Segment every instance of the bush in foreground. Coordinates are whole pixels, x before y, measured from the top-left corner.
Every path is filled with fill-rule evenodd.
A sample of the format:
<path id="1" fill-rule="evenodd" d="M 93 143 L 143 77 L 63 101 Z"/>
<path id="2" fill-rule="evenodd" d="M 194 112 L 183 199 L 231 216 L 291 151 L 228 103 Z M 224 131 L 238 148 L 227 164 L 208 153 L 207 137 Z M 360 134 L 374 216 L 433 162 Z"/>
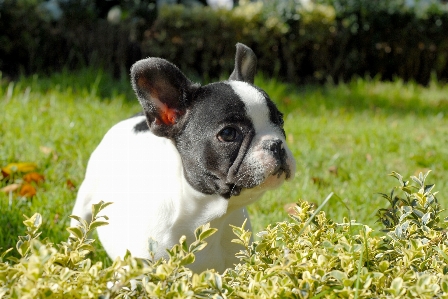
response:
<path id="1" fill-rule="evenodd" d="M 399 183 L 390 194 L 382 194 L 390 203 L 390 207 L 378 211 L 379 220 L 385 225 L 379 237 L 368 226 L 348 220 L 338 224 L 326 218 L 320 207 L 314 211 L 311 204 L 305 201 L 299 202 L 290 222 L 281 222 L 259 233 L 260 241 L 250 243 L 250 233 L 242 227 L 233 227 L 237 238 L 233 241 L 241 244 L 243 249 L 239 254 L 241 263 L 221 274 L 211 270 L 200 273 L 192 273 L 187 266 L 194 261 L 194 253 L 206 246 L 206 238 L 216 231 L 207 225 L 196 229 L 196 240 L 188 246 L 185 238 L 181 238 L 179 243 L 169 250 L 169 260 L 145 260 L 132 257 L 129 253 L 122 259 L 118 259 L 109 267 L 103 267 L 102 263 L 93 261 L 87 256 L 94 248 L 90 245 L 95 241 L 87 237 L 96 227 L 107 224 L 107 218 L 96 216 L 109 203 L 100 203 L 92 207 L 93 218 L 90 224 L 75 216 L 80 222 L 80 226 L 68 228 L 72 236 L 70 241 L 54 245 L 48 240 L 39 240 L 39 228 L 42 222 L 40 215 L 36 214 L 24 221 L 27 231 L 26 236 L 19 237 L 16 249 L 22 258 L 7 257 L 8 250 L 0 256 L 0 298 L 221 298 L 437 298 L 446 298 L 448 294 L 448 265 L 447 219 L 440 220 L 441 209 L 433 191 L 434 185 L 425 184 L 427 174 L 412 178 L 413 184 L 403 180 L 401 175 L 392 173 Z M 156 246 L 156 242 L 150 242 L 149 247 Z"/>

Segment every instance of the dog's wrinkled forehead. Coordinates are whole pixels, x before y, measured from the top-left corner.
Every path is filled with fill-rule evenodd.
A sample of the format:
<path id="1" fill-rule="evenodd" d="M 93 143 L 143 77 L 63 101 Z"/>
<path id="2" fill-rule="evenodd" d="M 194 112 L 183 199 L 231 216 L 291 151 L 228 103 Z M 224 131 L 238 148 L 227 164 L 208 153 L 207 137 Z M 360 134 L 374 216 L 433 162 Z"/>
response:
<path id="1" fill-rule="evenodd" d="M 244 103 L 246 113 L 251 120 L 255 130 L 258 131 L 263 130 L 269 122 L 270 118 L 270 113 L 268 104 L 268 100 L 264 94 L 257 89 L 251 85 L 245 82 L 239 81 L 229 81 L 228 85 L 229 84 L 233 90 L 237 95 Z"/>
<path id="2" fill-rule="evenodd" d="M 245 82 L 231 80 L 207 85 L 203 87 L 203 94 L 200 96 L 204 98 L 205 105 L 210 105 L 210 113 L 217 117 L 222 117 L 232 115 L 236 120 L 240 120 L 243 115 L 249 121 L 256 132 L 260 132 L 273 127 L 277 127 L 283 134 L 282 123 L 282 115 L 266 93 L 262 90 L 255 86 Z"/>

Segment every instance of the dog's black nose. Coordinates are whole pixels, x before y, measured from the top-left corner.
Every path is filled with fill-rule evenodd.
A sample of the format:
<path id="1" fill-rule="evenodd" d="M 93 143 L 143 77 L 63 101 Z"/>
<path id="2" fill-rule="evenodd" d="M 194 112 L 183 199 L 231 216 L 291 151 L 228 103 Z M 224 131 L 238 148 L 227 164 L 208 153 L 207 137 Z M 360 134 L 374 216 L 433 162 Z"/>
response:
<path id="1" fill-rule="evenodd" d="M 273 140 L 265 141 L 263 145 L 263 148 L 267 151 L 276 159 L 275 168 L 272 173 L 272 175 L 277 175 L 277 177 L 280 177 L 284 173 L 287 180 L 290 177 L 291 173 L 290 169 L 286 161 L 287 157 L 286 151 L 284 147 L 283 141 L 276 139 L 278 140 Z"/>
<path id="2" fill-rule="evenodd" d="M 285 150 L 283 144 L 284 143 L 280 140 L 270 140 L 265 142 L 264 148 L 272 153 L 273 156 L 280 161 L 281 161 L 284 159 L 285 155 Z"/>

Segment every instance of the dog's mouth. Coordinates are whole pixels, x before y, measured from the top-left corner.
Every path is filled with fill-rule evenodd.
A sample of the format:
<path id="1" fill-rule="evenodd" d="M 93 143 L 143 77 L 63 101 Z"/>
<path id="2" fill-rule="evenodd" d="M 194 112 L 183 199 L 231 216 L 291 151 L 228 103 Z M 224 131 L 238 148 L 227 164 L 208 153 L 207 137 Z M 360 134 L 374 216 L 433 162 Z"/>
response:
<path id="1" fill-rule="evenodd" d="M 284 173 L 285 175 L 285 179 L 288 180 L 291 176 L 291 172 L 290 168 L 285 164 L 287 163 L 282 163 L 276 167 L 272 173 L 273 176 L 277 176 L 277 178 L 280 178 Z"/>
<path id="2" fill-rule="evenodd" d="M 282 161 L 282 163 L 278 163 L 274 168 L 269 174 L 262 177 L 258 177 L 248 176 L 244 179 L 244 175 L 242 176 L 237 176 L 237 182 L 240 182 L 240 184 L 234 183 L 226 183 L 226 191 L 222 195 L 227 199 L 231 197 L 240 195 L 243 189 L 248 189 L 255 188 L 262 185 L 267 180 L 272 177 L 276 177 L 276 179 L 280 179 L 284 175 L 285 180 L 288 180 L 291 176 L 291 172 L 290 168 L 286 162 L 287 161 Z"/>
<path id="3" fill-rule="evenodd" d="M 240 195 L 243 188 L 242 186 L 238 186 L 234 184 L 228 184 L 229 188 L 229 192 L 225 195 L 227 195 L 229 196 L 225 198 L 229 198 L 233 196 L 237 196 Z"/>

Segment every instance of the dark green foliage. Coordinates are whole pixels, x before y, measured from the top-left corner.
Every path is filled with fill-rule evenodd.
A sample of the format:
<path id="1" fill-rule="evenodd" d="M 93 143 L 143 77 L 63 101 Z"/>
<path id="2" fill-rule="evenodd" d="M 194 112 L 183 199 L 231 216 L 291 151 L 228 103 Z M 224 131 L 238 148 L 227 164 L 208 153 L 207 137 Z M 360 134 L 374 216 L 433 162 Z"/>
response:
<path id="1" fill-rule="evenodd" d="M 147 39 L 143 50 L 150 55 L 163 55 L 179 64 L 184 64 L 187 69 L 205 73 L 208 77 L 217 77 L 230 67 L 223 67 L 222 61 L 232 60 L 232 46 L 238 41 L 246 43 L 253 48 L 260 60 L 260 69 L 267 74 L 280 76 L 291 82 L 299 83 L 310 82 L 321 82 L 330 78 L 336 81 L 349 79 L 356 75 L 380 76 L 384 79 L 392 79 L 397 76 L 407 80 L 414 80 L 426 84 L 433 73 L 439 78 L 448 78 L 448 43 L 446 37 L 448 30 L 448 12 L 444 7 L 414 8 L 406 7 L 403 1 L 320 1 L 323 3 L 303 7 L 298 5 L 282 6 L 273 4 L 281 1 L 266 2 L 266 4 L 254 3 L 239 7 L 230 12 L 208 10 L 203 8 L 192 10 L 181 8 L 167 8 L 161 14 Z"/>
<path id="2" fill-rule="evenodd" d="M 15 76 L 23 72 L 28 74 L 38 72 L 48 72 L 62 69 L 63 67 L 74 68 L 85 66 L 103 67 L 117 75 L 123 72 L 127 73 L 131 64 L 142 55 L 136 42 L 141 39 L 142 28 L 150 26 L 156 17 L 155 0 L 146 0 L 96 1 L 70 1 L 16 0 L 2 0 L 0 4 L 0 70 L 6 74 Z M 107 8 L 101 4 L 116 3 L 120 5 L 122 12 L 119 25 L 107 22 Z M 51 8 L 46 7 L 51 4 Z"/>
<path id="3" fill-rule="evenodd" d="M 64 15 L 56 21 L 43 12 L 42 5 L 45 1 L 21 1 L 5 0 L 0 3 L 0 69 L 8 74 L 18 74 L 21 70 L 30 73 L 59 69 L 64 66 L 75 67 L 82 65 L 102 65 L 117 75 L 128 72 L 129 67 L 135 60 L 148 56 L 160 56 L 170 60 L 194 77 L 207 80 L 222 77 L 231 72 L 233 65 L 234 47 L 237 42 L 242 42 L 253 48 L 259 58 L 259 69 L 270 76 L 274 75 L 295 83 L 348 80 L 354 76 L 378 76 L 388 80 L 397 77 L 427 84 L 432 74 L 443 80 L 448 79 L 448 10 L 445 4 L 438 3 L 425 6 L 407 6 L 404 0 L 382 1 L 360 0 L 321 0 L 309 5 L 299 5 L 297 0 L 244 3 L 230 11 L 216 10 L 206 7 L 164 6 L 156 20 L 155 1 L 111 1 L 120 5 L 122 11 L 121 20 L 115 25 L 105 19 L 108 7 L 102 7 L 101 2 L 79 1 L 60 2 Z"/>

